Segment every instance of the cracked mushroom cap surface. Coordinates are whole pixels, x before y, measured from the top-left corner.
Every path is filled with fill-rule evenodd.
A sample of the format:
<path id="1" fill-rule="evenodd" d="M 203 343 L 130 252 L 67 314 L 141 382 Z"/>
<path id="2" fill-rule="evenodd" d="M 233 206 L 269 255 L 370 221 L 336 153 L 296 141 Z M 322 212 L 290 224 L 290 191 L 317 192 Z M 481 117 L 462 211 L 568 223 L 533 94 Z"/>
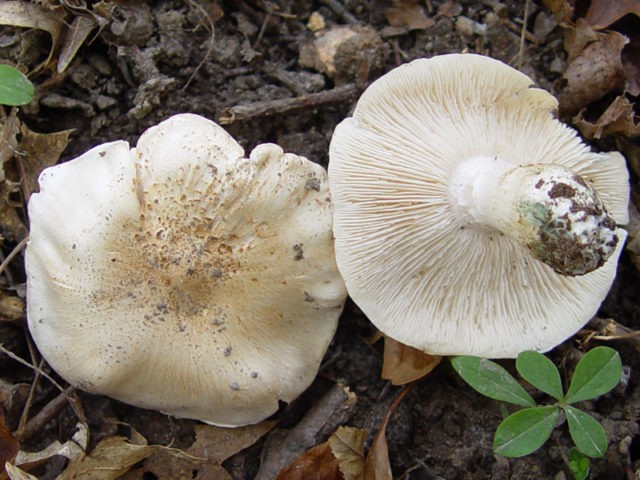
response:
<path id="1" fill-rule="evenodd" d="M 193 114 L 179 114 L 146 131 L 132 150 L 124 140 L 97 146 L 76 159 L 44 170 L 40 178 L 40 192 L 30 197 L 29 210 L 31 229 L 26 258 L 29 329 L 38 347 L 51 366 L 70 383 L 89 392 L 107 395 L 130 404 L 223 426 L 236 426 L 258 422 L 276 411 L 279 400 L 292 401 L 313 381 L 321 360 L 333 336 L 347 292 L 335 264 L 331 226 L 331 206 L 324 168 L 271 144 L 259 145 L 245 159 L 243 150 L 219 125 Z"/>
<path id="2" fill-rule="evenodd" d="M 352 299 L 385 335 L 431 354 L 450 355 L 462 354 L 496 358 L 514 357 L 523 350 L 547 351 L 571 336 L 595 314 L 612 283 L 626 232 L 616 225 L 626 224 L 629 189 L 625 160 L 618 152 L 594 153 L 580 141 L 575 132 L 554 118 L 557 102 L 551 94 L 532 87 L 532 79 L 495 59 L 471 54 L 455 54 L 417 60 L 397 68 L 377 80 L 362 95 L 352 116 L 337 125 L 330 147 L 329 180 L 334 208 L 334 229 L 337 262 Z M 506 234 L 495 227 L 523 205 L 504 210 L 505 191 L 486 189 L 500 182 L 481 184 L 489 169 L 495 169 L 497 180 L 504 180 L 503 172 L 522 171 L 527 174 L 510 175 L 516 182 L 549 163 L 552 183 L 556 171 L 574 178 L 607 208 L 602 221 L 608 229 L 602 234 L 611 251 L 597 261 L 598 269 L 576 276 L 561 275 L 534 257 L 535 249 L 514 240 L 518 233 Z M 563 199 L 546 199 L 568 209 L 563 221 L 583 229 L 576 218 L 587 218 Z M 478 222 L 504 209 L 500 222 Z M 555 183 L 543 195 L 563 197 Z M 474 209 L 480 195 L 482 216 Z M 507 193 L 515 198 L 514 187 Z"/>

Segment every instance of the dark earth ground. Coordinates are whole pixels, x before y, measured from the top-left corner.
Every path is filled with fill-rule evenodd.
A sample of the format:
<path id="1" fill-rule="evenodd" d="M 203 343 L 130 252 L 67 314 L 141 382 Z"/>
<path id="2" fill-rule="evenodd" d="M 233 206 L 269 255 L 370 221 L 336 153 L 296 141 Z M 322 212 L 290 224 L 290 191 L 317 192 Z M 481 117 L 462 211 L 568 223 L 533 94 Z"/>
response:
<path id="1" fill-rule="evenodd" d="M 489 55 L 521 68 L 541 87 L 552 91 L 564 69 L 563 30 L 538 0 L 527 4 L 527 34 L 521 46 L 520 30 L 525 11 L 525 0 L 434 0 L 419 3 L 433 24 L 389 26 L 389 1 L 275 1 L 205 2 L 171 0 L 152 2 L 118 2 L 101 34 L 89 37 L 63 74 L 43 73 L 33 79 L 41 90 L 39 100 L 21 109 L 20 118 L 33 130 L 43 133 L 75 128 L 61 160 L 70 159 L 96 144 L 123 138 L 133 144 L 145 129 L 178 112 L 194 112 L 219 121 L 229 118 L 231 106 L 274 100 L 259 110 L 244 110 L 225 126 L 247 151 L 259 143 L 272 142 L 327 167 L 329 142 L 335 125 L 348 115 L 361 88 L 387 70 L 415 58 L 468 50 Z M 416 479 L 570 479 L 565 461 L 570 442 L 565 425 L 536 454 L 509 461 L 492 454 L 492 435 L 503 414 L 500 404 L 477 395 L 444 362 L 407 394 L 390 418 L 386 433 L 393 478 Z M 368 430 L 366 446 L 370 445 L 389 408 L 402 389 L 380 378 L 383 342 L 370 343 L 375 330 L 354 304 L 348 302 L 319 376 L 307 392 L 276 415 L 278 429 L 292 428 L 340 381 L 357 394 L 357 404 L 344 424 Z M 611 441 L 605 458 L 592 462 L 592 479 L 639 479 L 640 362 L 636 340 L 624 339 L 607 343 L 618 350 L 630 375 L 626 383 L 600 399 L 581 405 L 603 423 Z M 131 407 L 107 398 L 76 392 L 89 422 L 92 444 L 119 431 L 107 418 L 115 418 L 135 428 L 151 443 L 186 448 L 194 441 L 194 423 Z M 327 25 L 367 25 L 372 35 L 336 58 L 337 74 L 327 74 L 299 64 L 300 51 L 314 36 L 306 25 L 312 12 L 320 12 Z M 635 331 L 640 327 L 638 273 L 628 254 L 623 254 L 617 279 L 599 314 Z M 0 57 L 32 66 L 45 59 L 51 42 L 46 32 L 0 26 Z M 40 450 L 57 439 L 63 442 L 72 436 L 77 420 L 72 409 L 66 406 L 20 446 L 25 450 Z M 265 442 L 263 438 L 223 463 L 234 478 L 255 478 Z M 29 359 L 22 320 L 0 324 L 4 347 Z M 582 353 L 580 336 L 556 348 L 549 356 L 568 373 Z M 4 356 L 0 358 L 1 377 L 10 384 L 33 382 L 32 371 Z M 35 414 L 58 394 L 47 381 L 39 381 L 31 407 Z M 31 472 L 42 478 L 55 478 L 65 463 L 53 460 Z M 9 285 L 19 284 L 24 277 L 20 260 L 11 263 Z M 15 429 L 21 410 L 7 410 L 6 423 Z M 139 466 L 139 478 L 152 479 L 161 476 Z M 195 470 L 184 473 L 184 478 L 213 478 Z M 277 101 L 306 95 L 306 100 L 292 105 Z M 2 249 L 6 257 L 17 243 L 9 238 Z M 343 87 L 325 97 L 316 94 L 336 87 Z M 407 10 L 412 2 L 398 3 Z M 512 370 L 513 361 L 501 363 Z M 606 141 L 595 148 L 608 148 Z"/>

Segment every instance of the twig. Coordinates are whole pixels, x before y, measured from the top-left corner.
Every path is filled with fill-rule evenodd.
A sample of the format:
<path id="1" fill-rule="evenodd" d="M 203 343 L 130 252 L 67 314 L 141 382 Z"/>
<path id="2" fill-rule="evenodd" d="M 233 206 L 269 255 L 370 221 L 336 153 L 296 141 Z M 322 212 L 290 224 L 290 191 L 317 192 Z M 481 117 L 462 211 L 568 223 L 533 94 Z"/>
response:
<path id="1" fill-rule="evenodd" d="M 36 366 L 31 364 L 13 353 L 5 348 L 1 343 L 0 345 L 0 352 L 6 355 L 10 358 L 23 365 L 31 369 L 35 372 L 37 372 L 49 381 L 58 389 L 62 392 L 64 391 L 63 387 L 54 379 L 40 368 Z M 69 399 L 70 403 L 72 401 Z"/>
<path id="2" fill-rule="evenodd" d="M 353 24 L 360 24 L 361 22 L 352 14 L 339 2 L 336 0 L 321 0 L 321 3 L 325 5 L 336 14 L 339 18 L 348 23 Z"/>
<path id="3" fill-rule="evenodd" d="M 347 421 L 353 413 L 357 398 L 343 384 L 337 384 L 313 406 L 299 423 L 288 432 L 284 433 L 277 430 L 268 435 L 264 448 L 262 461 L 255 479 L 264 480 L 275 478 L 280 470 L 291 463 L 296 457 L 308 449 L 324 440 L 340 425 Z"/>
<path id="4" fill-rule="evenodd" d="M 18 438 L 23 441 L 32 437 L 39 432 L 67 406 L 71 398 L 70 396 L 76 388 L 69 386 L 49 402 L 33 417 L 19 427 L 15 433 Z M 75 404 L 71 402 L 71 405 L 77 413 Z"/>
<path id="5" fill-rule="evenodd" d="M 76 416 L 84 423 L 87 423 L 83 413 L 78 407 L 74 401 L 66 391 L 70 388 L 65 389 L 54 379 L 41 368 L 45 360 L 42 358 L 39 366 L 35 366 L 36 350 L 28 334 L 26 338 L 32 360 L 34 364 L 31 364 L 7 349 L 0 343 L 0 352 L 19 363 L 33 370 L 35 374 L 30 390 L 17 431 L 21 432 L 30 422 L 25 422 L 31 402 L 35 388 L 40 376 L 45 378 L 61 392 L 61 395 L 72 408 Z M 29 428 L 36 428 L 34 426 Z"/>
<path id="6" fill-rule="evenodd" d="M 523 63 L 524 50 L 525 44 L 525 37 L 527 30 L 527 24 L 529 13 L 529 8 L 530 0 L 525 0 L 522 28 L 521 30 L 518 55 L 518 61 L 517 63 L 519 71 L 522 67 Z"/>
<path id="7" fill-rule="evenodd" d="M 21 416 L 17 427 L 16 432 L 18 432 L 17 436 L 19 436 L 19 432 L 23 430 L 25 424 L 26 424 L 29 413 L 35 393 L 36 387 L 40 378 L 40 372 L 42 371 L 42 367 L 44 363 L 44 358 L 42 358 L 38 366 L 38 370 L 35 371 L 35 374 L 30 386 L 29 392 L 25 401 Z M 34 356 L 34 352 L 32 352 L 32 357 Z"/>
<path id="8" fill-rule="evenodd" d="M 5 259 L 0 264 L 0 273 L 4 272 L 4 271 L 13 258 L 25 247 L 28 240 L 28 236 L 24 237 L 13 249 Z"/>
<path id="9" fill-rule="evenodd" d="M 186 82 L 181 89 L 182 92 L 186 91 L 190 84 L 196 76 L 203 65 L 204 65 L 211 55 L 211 53 L 215 44 L 215 23 L 207 11 L 197 2 L 192 0 L 188 0 L 188 3 L 200 11 L 207 19 L 209 23 L 211 33 L 209 37 L 207 49 L 203 58 L 198 64 Z"/>
<path id="10" fill-rule="evenodd" d="M 324 105 L 346 102 L 356 97 L 360 90 L 353 84 L 347 84 L 332 89 L 300 96 L 289 98 L 261 101 L 243 105 L 239 105 L 224 109 L 218 118 L 218 122 L 223 125 L 251 119 L 258 117 L 268 116 L 285 113 L 294 110 L 304 108 L 315 108 Z"/>
<path id="11" fill-rule="evenodd" d="M 310 93 L 304 89 L 301 85 L 296 82 L 288 75 L 287 71 L 275 65 L 271 64 L 267 64 L 262 70 L 265 74 L 274 79 L 278 81 L 294 93 L 295 95 L 300 96 L 308 95 Z"/>
<path id="12" fill-rule="evenodd" d="M 618 323 L 612 319 L 605 319 L 595 318 L 590 322 L 589 326 L 596 329 L 584 329 L 577 333 L 582 336 L 581 343 L 586 346 L 592 340 L 605 341 L 628 340 L 632 340 L 637 349 L 640 345 L 640 331 L 634 330 Z"/>
<path id="13" fill-rule="evenodd" d="M 258 34 L 252 46 L 252 50 L 257 50 L 263 38 L 267 28 L 268 24 L 272 17 L 272 13 L 271 11 L 267 11 Z"/>

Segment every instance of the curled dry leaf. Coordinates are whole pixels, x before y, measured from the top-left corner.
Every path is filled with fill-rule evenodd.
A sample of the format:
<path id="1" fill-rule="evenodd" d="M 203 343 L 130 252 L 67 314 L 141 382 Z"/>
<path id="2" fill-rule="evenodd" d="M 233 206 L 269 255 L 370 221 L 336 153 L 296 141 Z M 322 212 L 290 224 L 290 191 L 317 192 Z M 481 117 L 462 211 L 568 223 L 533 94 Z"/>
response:
<path id="1" fill-rule="evenodd" d="M 621 54 L 623 47 L 629 42 L 626 37 L 616 32 L 598 33 L 596 40 L 587 44 L 582 52 L 575 56 L 569 63 L 563 77 L 559 83 L 559 90 L 557 94 L 561 116 L 574 113 L 610 92 L 623 89 L 625 85 L 625 71 L 621 61 Z"/>
<path id="2" fill-rule="evenodd" d="M 593 28 L 598 30 L 606 28 L 624 16 L 630 14 L 640 16 L 640 0 L 592 0 L 592 1 L 583 20 Z"/>
<path id="3" fill-rule="evenodd" d="M 61 49 L 57 64 L 57 70 L 59 74 L 64 71 L 72 61 L 79 49 L 85 42 L 88 36 L 98 24 L 97 20 L 93 17 L 87 16 L 76 16 L 72 22 L 64 38 L 63 45 Z"/>
<path id="4" fill-rule="evenodd" d="M 297 458 L 289 465 L 282 469 L 275 480 L 303 480 L 308 479 L 311 474 L 314 480 L 337 480 L 342 479 L 337 460 L 333 455 L 331 448 L 327 442 L 325 442 L 309 450 Z"/>
<path id="5" fill-rule="evenodd" d="M 302 480 L 312 478 L 316 480 L 359 480 L 363 478 L 364 470 L 364 442 L 366 435 L 366 431 L 351 427 L 341 426 L 336 431 L 327 441 L 310 449 L 298 457 L 289 465 L 281 470 L 276 480 Z"/>
<path id="6" fill-rule="evenodd" d="M 400 403 L 404 398 L 412 389 L 415 384 L 411 384 L 404 388 L 397 396 L 389 407 L 382 423 L 367 454 L 365 462 L 365 473 L 364 480 L 392 480 L 392 473 L 389 460 L 386 436 L 386 429 L 390 419 Z"/>
<path id="7" fill-rule="evenodd" d="M 423 30 L 435 25 L 435 20 L 427 16 L 423 8 L 417 0 L 395 0 L 392 5 L 385 11 L 385 15 L 389 24 L 395 27 L 403 27 L 409 30 Z"/>
<path id="8" fill-rule="evenodd" d="M 6 461 L 5 466 L 5 471 L 7 475 L 10 480 L 39 480 L 33 476 L 12 464 Z"/>
<path id="9" fill-rule="evenodd" d="M 0 25 L 8 25 L 18 27 L 39 29 L 47 32 L 51 35 L 52 41 L 52 47 L 47 58 L 41 66 L 45 66 L 51 59 L 54 51 L 54 47 L 57 45 L 63 25 L 63 17 L 60 13 L 45 9 L 39 5 L 32 3 L 19 0 L 4 0 L 0 5 Z"/>
<path id="10" fill-rule="evenodd" d="M 125 437 L 115 436 L 102 440 L 89 455 L 84 455 L 70 462 L 66 469 L 56 480 L 88 479 L 95 480 L 116 480 L 138 462 L 152 455 L 155 450 L 163 447 L 149 446 L 145 442 L 133 443 Z"/>
<path id="11" fill-rule="evenodd" d="M 640 136 L 640 123 L 634 111 L 633 105 L 625 95 L 619 95 L 614 100 L 600 116 L 595 121 L 591 121 L 585 118 L 585 111 L 581 110 L 576 117 L 574 117 L 573 122 L 579 129 L 584 137 L 591 139 L 599 139 L 618 134 L 630 137 L 635 136 Z"/>
<path id="12" fill-rule="evenodd" d="M 384 349 L 383 364 L 381 376 L 384 379 L 390 380 L 393 385 L 403 385 L 423 377 L 430 373 L 440 362 L 443 357 L 430 355 L 412 347 L 403 344 L 386 336 L 384 338 Z"/>
<path id="13" fill-rule="evenodd" d="M 88 435 L 89 437 L 88 427 L 82 423 L 78 423 L 76 432 L 71 439 L 63 443 L 56 440 L 44 449 L 37 452 L 29 452 L 19 451 L 15 459 L 15 464 L 25 469 L 31 468 L 46 462 L 54 456 L 64 456 L 72 462 L 79 459 L 84 456 L 88 443 Z"/>
<path id="14" fill-rule="evenodd" d="M 38 189 L 38 178 L 43 169 L 57 163 L 62 153 L 69 143 L 69 138 L 73 130 L 67 130 L 51 133 L 41 134 L 31 130 L 24 124 L 20 125 L 21 140 L 18 148 L 21 154 L 16 156 L 16 160 L 19 162 L 21 173 L 21 182 L 26 204 L 30 195 Z"/>
<path id="15" fill-rule="evenodd" d="M 333 456 L 337 459 L 340 471 L 345 480 L 356 480 L 362 478 L 364 471 L 364 443 L 366 436 L 366 431 L 361 429 L 345 426 L 341 426 L 337 430 L 327 441 L 331 448 Z"/>

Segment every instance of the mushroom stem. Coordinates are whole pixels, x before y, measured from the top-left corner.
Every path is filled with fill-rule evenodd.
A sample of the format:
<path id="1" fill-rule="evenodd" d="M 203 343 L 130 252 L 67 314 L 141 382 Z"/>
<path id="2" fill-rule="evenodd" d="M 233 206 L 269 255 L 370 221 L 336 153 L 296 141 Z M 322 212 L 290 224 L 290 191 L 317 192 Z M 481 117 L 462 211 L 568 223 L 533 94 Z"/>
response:
<path id="1" fill-rule="evenodd" d="M 456 214 L 466 224 L 493 228 L 515 239 L 528 248 L 533 256 L 563 275 L 574 276 L 586 274 L 602 266 L 614 251 L 617 244 L 616 223 L 608 213 L 596 192 L 585 179 L 568 169 L 557 165 L 541 164 L 518 166 L 497 158 L 475 157 L 459 165 L 453 174 L 449 190 L 450 201 Z"/>

